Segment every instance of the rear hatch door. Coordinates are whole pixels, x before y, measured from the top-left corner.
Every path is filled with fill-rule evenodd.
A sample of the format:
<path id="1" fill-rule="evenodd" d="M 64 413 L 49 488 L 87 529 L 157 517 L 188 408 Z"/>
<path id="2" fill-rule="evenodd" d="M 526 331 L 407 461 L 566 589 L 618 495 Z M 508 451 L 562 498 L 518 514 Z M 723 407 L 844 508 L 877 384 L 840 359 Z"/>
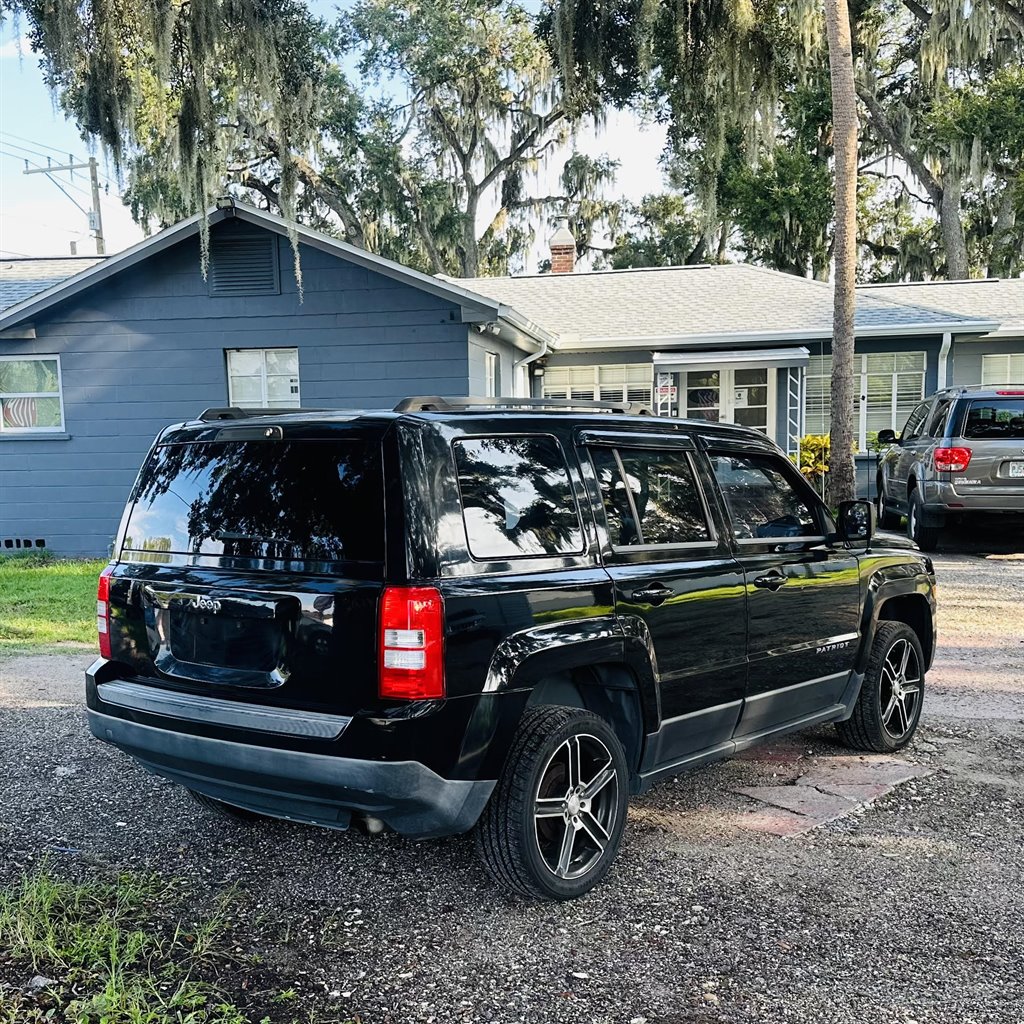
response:
<path id="1" fill-rule="evenodd" d="M 961 430 L 963 446 L 971 450 L 971 459 L 966 472 L 951 475 L 952 484 L 960 494 L 1024 495 L 1024 389 L 1011 391 L 992 398 L 971 398 L 967 403 Z"/>
<path id="2" fill-rule="evenodd" d="M 111 656 L 129 667 L 136 678 L 163 686 L 264 704 L 342 712 L 364 708 L 376 695 L 376 608 L 383 583 L 385 531 L 380 432 L 352 430 L 312 437 L 288 434 L 272 424 L 262 422 L 257 432 L 252 426 L 203 431 L 193 438 L 182 432 L 154 448 L 136 486 L 111 587 Z"/>

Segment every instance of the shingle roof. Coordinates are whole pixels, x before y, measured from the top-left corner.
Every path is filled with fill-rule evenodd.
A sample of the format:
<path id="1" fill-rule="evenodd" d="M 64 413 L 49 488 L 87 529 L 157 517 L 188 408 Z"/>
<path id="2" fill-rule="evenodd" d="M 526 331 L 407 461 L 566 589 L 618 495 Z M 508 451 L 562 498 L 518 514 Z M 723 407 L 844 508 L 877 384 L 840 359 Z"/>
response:
<path id="1" fill-rule="evenodd" d="M 65 280 L 103 260 L 102 256 L 52 257 L 7 259 L 0 260 L 0 310 L 6 309 Z"/>
<path id="2" fill-rule="evenodd" d="M 826 337 L 832 332 L 833 292 L 828 284 L 744 264 L 728 264 L 459 280 L 463 286 L 506 303 L 559 337 L 559 345 L 578 347 L 627 339 L 661 344 L 712 339 Z M 856 323 L 858 334 L 883 333 L 892 329 L 949 329 L 950 323 L 977 329 L 991 328 L 994 318 L 983 305 L 974 317 L 895 299 L 882 290 L 858 292 Z"/>
<path id="3" fill-rule="evenodd" d="M 1001 331 L 1016 330 L 1024 332 L 1024 278 L 1000 279 L 989 278 L 980 280 L 862 286 L 860 293 L 927 308 L 947 315 L 976 316 L 998 320 Z"/>

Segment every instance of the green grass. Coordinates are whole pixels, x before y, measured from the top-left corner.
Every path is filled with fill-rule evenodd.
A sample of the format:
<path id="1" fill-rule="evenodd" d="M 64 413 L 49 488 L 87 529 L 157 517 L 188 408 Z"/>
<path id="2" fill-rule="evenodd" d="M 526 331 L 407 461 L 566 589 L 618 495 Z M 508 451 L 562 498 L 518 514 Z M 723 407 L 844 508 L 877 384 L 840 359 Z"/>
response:
<path id="1" fill-rule="evenodd" d="M 218 974 L 240 962 L 227 933 L 226 914 L 231 893 L 221 903 L 221 911 L 199 920 L 187 921 L 177 914 L 179 899 L 174 886 L 151 875 L 123 874 L 112 880 L 74 882 L 58 877 L 45 864 L 17 884 L 0 890 L 0 1024 L 255 1024 L 301 1024 L 284 1006 L 297 998 L 292 988 L 268 992 L 254 1017 L 248 1007 L 241 1007 L 217 983 Z M 49 980 L 42 991 L 27 991 L 26 983 L 36 975 Z"/>
<path id="2" fill-rule="evenodd" d="M 65 560 L 41 553 L 29 555 L 0 557 L 0 651 L 6 649 L 44 646 L 68 641 L 96 644 L 95 605 L 97 578 L 106 561 L 100 560 Z"/>

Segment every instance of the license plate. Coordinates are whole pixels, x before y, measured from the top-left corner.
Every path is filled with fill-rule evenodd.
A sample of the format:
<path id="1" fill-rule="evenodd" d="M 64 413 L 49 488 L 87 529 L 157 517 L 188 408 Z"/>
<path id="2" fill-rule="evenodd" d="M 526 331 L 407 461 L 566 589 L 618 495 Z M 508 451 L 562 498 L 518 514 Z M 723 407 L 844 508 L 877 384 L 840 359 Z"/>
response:
<path id="1" fill-rule="evenodd" d="M 1008 464 L 1008 476 L 1012 478 L 1024 478 L 1024 461 L 1010 461 Z"/>

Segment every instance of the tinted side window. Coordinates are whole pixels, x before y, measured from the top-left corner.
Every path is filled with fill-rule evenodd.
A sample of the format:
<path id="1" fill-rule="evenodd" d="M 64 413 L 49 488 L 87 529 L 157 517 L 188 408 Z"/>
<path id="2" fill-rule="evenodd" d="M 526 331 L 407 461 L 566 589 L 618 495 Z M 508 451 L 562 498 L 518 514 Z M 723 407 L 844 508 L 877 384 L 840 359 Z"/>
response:
<path id="1" fill-rule="evenodd" d="M 556 439 L 544 436 L 503 436 L 455 441 L 453 445 L 469 550 L 474 557 L 482 559 L 578 553 L 584 548 L 581 522 L 564 455 Z"/>
<path id="2" fill-rule="evenodd" d="M 611 542 L 616 546 L 647 544 L 676 544 L 709 541 L 711 536 L 697 484 L 687 454 L 681 450 L 655 450 L 594 448 L 592 455 L 601 487 Z"/>
<path id="3" fill-rule="evenodd" d="M 930 437 L 940 437 L 944 436 L 946 424 L 953 403 L 952 399 L 944 399 L 937 403 L 929 418 L 923 433 Z"/>
<path id="4" fill-rule="evenodd" d="M 730 513 L 735 536 L 739 539 L 815 536 L 821 534 L 816 515 L 793 487 L 775 458 L 770 455 L 713 455 L 710 459 Z"/>
<path id="5" fill-rule="evenodd" d="M 921 434 L 925 419 L 931 402 L 926 402 L 917 406 L 910 415 L 905 425 L 900 439 L 904 441 L 915 438 Z"/>
<path id="6" fill-rule="evenodd" d="M 972 401 L 968 410 L 963 434 L 965 438 L 980 439 L 989 438 L 993 439 L 1024 440 L 1024 398 L 1001 398 Z"/>

